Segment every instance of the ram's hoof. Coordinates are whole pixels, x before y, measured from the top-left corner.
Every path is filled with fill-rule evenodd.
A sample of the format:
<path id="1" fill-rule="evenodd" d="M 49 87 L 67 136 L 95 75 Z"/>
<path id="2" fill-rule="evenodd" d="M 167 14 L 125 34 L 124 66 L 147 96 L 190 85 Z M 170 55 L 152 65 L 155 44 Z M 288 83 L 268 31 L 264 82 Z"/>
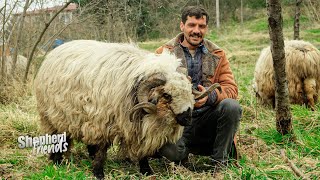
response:
<path id="1" fill-rule="evenodd" d="M 153 170 L 150 168 L 140 168 L 140 173 L 144 175 L 149 176 L 154 174 Z"/>
<path id="2" fill-rule="evenodd" d="M 93 173 L 96 179 L 101 180 L 105 179 L 104 178 L 104 174 L 103 171 L 99 170 L 93 170 Z"/>

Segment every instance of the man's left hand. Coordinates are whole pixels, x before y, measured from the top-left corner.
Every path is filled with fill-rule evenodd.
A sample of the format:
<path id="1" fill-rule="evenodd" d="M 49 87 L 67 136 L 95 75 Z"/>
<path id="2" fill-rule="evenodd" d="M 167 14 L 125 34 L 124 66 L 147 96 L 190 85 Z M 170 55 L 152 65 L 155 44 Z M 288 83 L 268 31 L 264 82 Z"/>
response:
<path id="1" fill-rule="evenodd" d="M 198 100 L 194 105 L 194 107 L 198 108 L 203 106 L 206 102 L 208 100 L 208 96 L 207 96 L 203 98 Z M 198 87 L 199 91 L 203 92 L 207 90 L 201 85 L 198 85 Z"/>

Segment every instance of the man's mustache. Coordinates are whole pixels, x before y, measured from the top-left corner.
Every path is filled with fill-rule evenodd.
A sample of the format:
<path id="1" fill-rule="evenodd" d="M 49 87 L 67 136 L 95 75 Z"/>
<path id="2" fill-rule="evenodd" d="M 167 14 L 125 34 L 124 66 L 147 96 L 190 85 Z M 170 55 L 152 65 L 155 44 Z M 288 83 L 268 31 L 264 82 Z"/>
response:
<path id="1" fill-rule="evenodd" d="M 191 36 L 189 37 L 197 37 L 202 38 L 202 35 L 199 33 L 193 33 L 189 35 Z"/>

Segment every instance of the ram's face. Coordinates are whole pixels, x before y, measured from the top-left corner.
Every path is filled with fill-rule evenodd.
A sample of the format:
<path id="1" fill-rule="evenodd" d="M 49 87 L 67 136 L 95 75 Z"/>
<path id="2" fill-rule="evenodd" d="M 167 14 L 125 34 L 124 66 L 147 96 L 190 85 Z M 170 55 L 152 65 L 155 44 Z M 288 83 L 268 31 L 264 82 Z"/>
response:
<path id="1" fill-rule="evenodd" d="M 191 123 L 191 113 L 193 108 L 194 102 L 195 104 L 194 96 L 192 93 L 192 85 L 186 77 L 186 76 L 177 73 L 176 75 L 169 80 L 166 84 L 164 88 L 165 92 L 172 97 L 169 106 L 170 109 L 174 115 L 177 122 L 181 125 L 186 125 Z"/>
<path id="2" fill-rule="evenodd" d="M 156 104 L 157 110 L 157 116 L 160 118 L 165 119 L 165 121 L 170 121 L 170 119 L 174 119 L 178 123 L 184 126 L 191 123 L 191 112 L 193 108 L 194 101 L 194 97 L 192 94 L 192 86 L 186 77 L 177 73 L 171 76 L 171 78 L 167 81 L 165 85 L 156 87 L 151 90 L 149 96 L 149 102 Z M 166 122 L 169 123 L 171 122 Z"/>

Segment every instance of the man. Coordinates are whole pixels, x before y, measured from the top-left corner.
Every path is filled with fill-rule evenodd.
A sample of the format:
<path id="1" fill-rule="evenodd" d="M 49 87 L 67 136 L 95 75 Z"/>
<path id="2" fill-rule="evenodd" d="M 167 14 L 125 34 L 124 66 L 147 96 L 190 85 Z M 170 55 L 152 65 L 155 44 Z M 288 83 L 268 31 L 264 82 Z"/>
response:
<path id="1" fill-rule="evenodd" d="M 230 156 L 234 157 L 235 153 L 234 139 L 239 123 L 242 111 L 240 105 L 236 100 L 238 93 L 238 89 L 228 61 L 226 57 L 225 52 L 216 45 L 208 40 L 204 38 L 208 30 L 208 23 L 209 17 L 206 11 L 202 8 L 193 6 L 189 6 L 183 10 L 180 25 L 181 33 L 161 47 L 156 50 L 156 53 L 161 54 L 165 48 L 182 60 L 182 65 L 188 69 L 188 74 L 192 79 L 193 87 L 198 89 L 199 91 L 203 91 L 213 83 L 220 83 L 222 90 L 221 94 L 217 89 L 206 97 L 197 101 L 194 105 L 194 110 L 192 114 L 192 124 L 185 127 L 182 138 L 175 144 L 167 144 L 159 150 L 160 154 L 172 161 L 178 162 L 186 159 L 190 153 L 201 155 L 211 156 L 213 165 L 221 166 L 227 165 Z"/>

